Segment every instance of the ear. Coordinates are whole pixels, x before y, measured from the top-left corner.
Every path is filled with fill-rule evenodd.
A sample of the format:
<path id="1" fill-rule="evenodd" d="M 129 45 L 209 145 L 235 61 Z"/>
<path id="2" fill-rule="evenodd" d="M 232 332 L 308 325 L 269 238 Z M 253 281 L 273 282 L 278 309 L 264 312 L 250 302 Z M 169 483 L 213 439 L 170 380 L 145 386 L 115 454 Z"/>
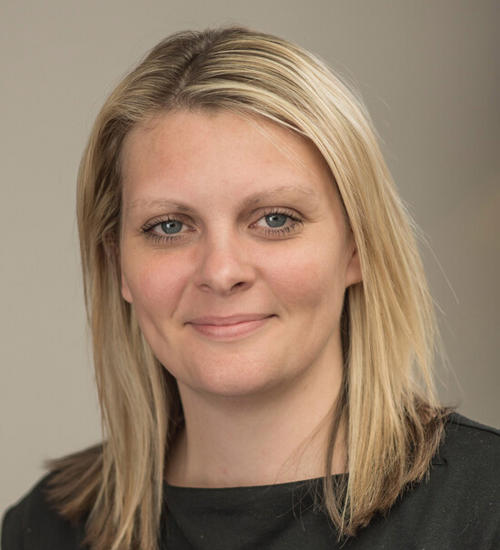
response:
<path id="1" fill-rule="evenodd" d="M 131 293 L 126 278 L 123 273 L 123 267 L 121 264 L 119 245 L 115 235 L 108 235 L 103 239 L 106 256 L 109 264 L 112 265 L 115 270 L 119 271 L 121 296 L 128 302 L 131 303 L 133 302 Z"/>
<path id="2" fill-rule="evenodd" d="M 354 242 L 353 242 L 350 248 L 351 248 L 350 257 L 347 265 L 346 272 L 346 276 L 345 283 L 346 288 L 362 281 L 362 276 L 361 265 L 357 248 Z"/>
<path id="3" fill-rule="evenodd" d="M 123 275 L 123 270 L 121 270 L 121 292 L 122 296 L 128 303 L 132 304 L 133 300 L 128 283 L 124 274 Z"/>

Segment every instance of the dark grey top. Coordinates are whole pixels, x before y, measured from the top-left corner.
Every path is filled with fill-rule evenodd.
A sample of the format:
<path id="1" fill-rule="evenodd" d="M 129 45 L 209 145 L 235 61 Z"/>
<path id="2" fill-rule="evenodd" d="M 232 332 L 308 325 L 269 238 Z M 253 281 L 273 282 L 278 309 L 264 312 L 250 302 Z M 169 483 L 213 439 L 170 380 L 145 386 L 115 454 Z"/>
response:
<path id="1" fill-rule="evenodd" d="M 267 486 L 212 489 L 181 488 L 164 485 L 165 507 L 160 536 L 162 549 L 188 550 L 247 550 L 254 549 L 285 550 L 323 549 L 368 550 L 396 549 L 413 550 L 500 550 L 500 432 L 467 419 L 457 414 L 452 414 L 445 430 L 445 435 L 438 454 L 434 457 L 428 479 L 405 491 L 385 517 L 377 517 L 355 537 L 339 544 L 336 532 L 314 495 L 321 495 L 321 479 Z M 71 526 L 47 506 L 42 493 L 47 477 L 42 480 L 16 505 L 8 510 L 4 518 L 1 550 L 75 550 L 84 535 L 82 526 Z"/>

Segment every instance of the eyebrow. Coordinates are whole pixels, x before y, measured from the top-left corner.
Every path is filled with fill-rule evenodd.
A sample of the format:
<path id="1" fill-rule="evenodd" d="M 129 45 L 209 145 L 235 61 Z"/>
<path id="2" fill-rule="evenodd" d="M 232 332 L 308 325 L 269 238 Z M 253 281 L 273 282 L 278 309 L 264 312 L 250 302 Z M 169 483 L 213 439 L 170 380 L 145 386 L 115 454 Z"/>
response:
<path id="1" fill-rule="evenodd" d="M 256 192 L 249 195 L 242 200 L 241 207 L 245 209 L 273 200 L 280 200 L 299 197 L 312 207 L 318 207 L 320 202 L 320 198 L 314 190 L 295 185 L 285 185 L 269 190 Z M 142 206 L 151 207 L 168 207 L 173 208 L 181 212 L 192 213 L 196 212 L 193 208 L 181 202 L 165 199 L 153 199 L 149 200 L 140 198 L 130 202 L 129 209 L 135 209 Z"/>

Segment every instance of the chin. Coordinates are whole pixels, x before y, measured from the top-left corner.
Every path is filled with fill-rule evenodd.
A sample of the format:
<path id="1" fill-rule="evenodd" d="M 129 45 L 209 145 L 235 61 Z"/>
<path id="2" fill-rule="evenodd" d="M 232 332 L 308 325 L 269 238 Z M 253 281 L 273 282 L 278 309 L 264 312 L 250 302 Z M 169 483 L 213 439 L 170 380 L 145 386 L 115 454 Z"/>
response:
<path id="1" fill-rule="evenodd" d="M 220 359 L 216 361 L 204 360 L 202 369 L 198 364 L 192 366 L 183 373 L 176 377 L 179 384 L 187 386 L 193 391 L 200 393 L 229 398 L 257 397 L 271 392 L 283 383 L 283 377 L 279 370 L 268 362 L 265 366 L 263 361 L 256 358 L 252 360 L 233 357 L 225 361 Z"/>

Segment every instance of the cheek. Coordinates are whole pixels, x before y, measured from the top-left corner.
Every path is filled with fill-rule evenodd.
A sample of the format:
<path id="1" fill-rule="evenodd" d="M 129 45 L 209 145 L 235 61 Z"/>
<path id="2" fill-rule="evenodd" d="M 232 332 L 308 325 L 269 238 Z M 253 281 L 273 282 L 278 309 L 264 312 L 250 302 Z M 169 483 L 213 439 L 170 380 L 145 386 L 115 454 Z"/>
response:
<path id="1" fill-rule="evenodd" d="M 272 264 L 268 269 L 269 277 L 278 296 L 286 301 L 287 306 L 318 311 L 327 305 L 328 309 L 342 301 L 344 292 L 341 279 L 341 266 L 337 257 L 338 253 L 331 248 L 314 247 L 313 249 L 302 249 L 281 257 L 279 263 Z"/>
<path id="2" fill-rule="evenodd" d="M 169 261 L 166 257 L 160 257 L 144 259 L 136 258 L 124 262 L 122 269 L 133 301 L 134 307 L 139 316 L 143 314 L 154 316 L 156 311 L 160 311 L 167 315 L 175 310 L 189 274 L 181 267 L 185 264 Z"/>

